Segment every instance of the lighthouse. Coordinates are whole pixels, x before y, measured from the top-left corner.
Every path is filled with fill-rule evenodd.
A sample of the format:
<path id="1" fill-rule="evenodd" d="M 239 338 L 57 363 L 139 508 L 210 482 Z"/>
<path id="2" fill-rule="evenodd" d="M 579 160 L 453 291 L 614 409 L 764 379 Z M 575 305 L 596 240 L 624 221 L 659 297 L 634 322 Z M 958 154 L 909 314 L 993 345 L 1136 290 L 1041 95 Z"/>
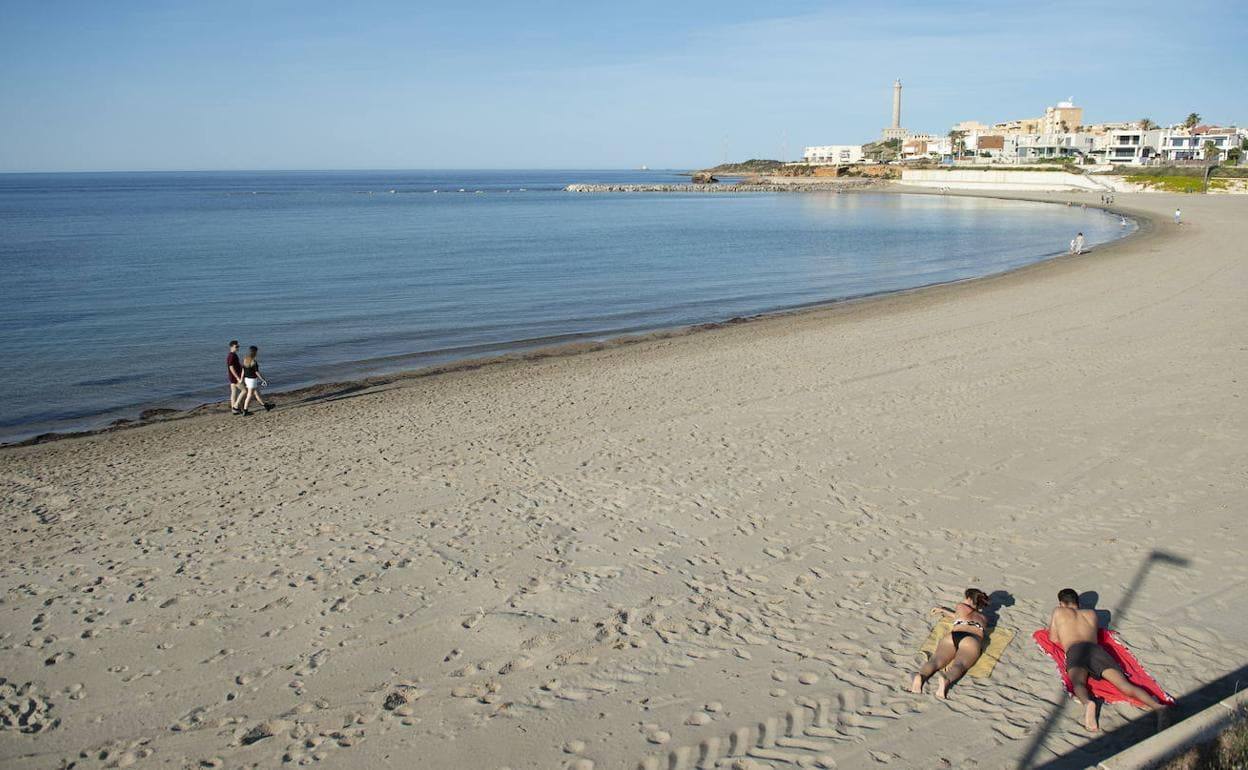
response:
<path id="1" fill-rule="evenodd" d="M 899 78 L 895 80 L 893 88 L 893 98 L 892 121 L 891 127 L 895 129 L 900 128 L 901 106 L 901 97 L 902 85 Z"/>
<path id="2" fill-rule="evenodd" d="M 892 118 L 891 127 L 883 129 L 882 138 L 885 140 L 897 139 L 902 140 L 906 139 L 907 131 L 901 125 L 901 99 L 902 85 L 899 78 L 893 83 Z"/>

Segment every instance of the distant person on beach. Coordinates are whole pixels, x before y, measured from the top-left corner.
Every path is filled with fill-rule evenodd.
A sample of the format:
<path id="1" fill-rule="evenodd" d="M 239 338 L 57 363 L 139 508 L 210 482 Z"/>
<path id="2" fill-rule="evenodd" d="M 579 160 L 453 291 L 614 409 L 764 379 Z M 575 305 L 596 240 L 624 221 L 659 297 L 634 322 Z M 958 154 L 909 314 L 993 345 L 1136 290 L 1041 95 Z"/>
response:
<path id="1" fill-rule="evenodd" d="M 273 405 L 264 401 L 260 394 L 260 388 L 268 384 L 261 374 L 258 359 L 258 347 L 250 346 L 247 356 L 242 359 L 243 380 L 246 390 L 246 398 L 242 401 L 241 412 L 242 416 L 251 416 L 248 407 L 253 397 L 267 411 L 272 409 Z"/>
<path id="2" fill-rule="evenodd" d="M 1083 233 L 1079 232 L 1074 240 L 1074 254 L 1081 254 L 1084 252 L 1085 240 Z"/>
<path id="3" fill-rule="evenodd" d="M 920 694 L 926 681 L 940 670 L 946 669 L 938 678 L 936 697 L 943 699 L 947 698 L 948 688 L 957 682 L 978 660 L 982 652 L 988 621 L 982 611 L 989 605 L 989 597 L 979 588 L 967 588 L 964 594 L 964 599 L 952 609 L 939 606 L 932 609 L 932 614 L 942 614 L 952 619 L 951 632 L 939 640 L 935 650 L 912 679 L 911 693 Z"/>
<path id="4" fill-rule="evenodd" d="M 243 381 L 243 371 L 241 362 L 237 354 L 239 343 L 236 339 L 229 342 L 229 351 L 227 355 L 227 374 L 229 386 L 229 401 L 232 413 L 236 415 L 241 413 L 236 403 L 241 400 L 245 392 Z"/>
<path id="5" fill-rule="evenodd" d="M 1084 725 L 1090 732 L 1099 730 L 1096 712 L 1096 704 L 1089 693 L 1087 682 L 1089 676 L 1103 679 L 1124 694 L 1137 699 L 1150 711 L 1161 711 L 1165 707 L 1156 701 L 1149 692 L 1131 683 L 1124 674 L 1115 660 L 1098 642 L 1098 623 L 1095 610 L 1079 608 L 1079 594 L 1071 588 L 1064 588 L 1058 594 L 1058 606 L 1052 611 L 1048 630 L 1050 638 L 1065 650 L 1067 670 L 1075 697 L 1084 707 Z"/>
<path id="6" fill-rule="evenodd" d="M 1178 208 L 1176 208 L 1174 214 L 1174 223 L 1178 226 L 1181 222 L 1181 210 Z"/>

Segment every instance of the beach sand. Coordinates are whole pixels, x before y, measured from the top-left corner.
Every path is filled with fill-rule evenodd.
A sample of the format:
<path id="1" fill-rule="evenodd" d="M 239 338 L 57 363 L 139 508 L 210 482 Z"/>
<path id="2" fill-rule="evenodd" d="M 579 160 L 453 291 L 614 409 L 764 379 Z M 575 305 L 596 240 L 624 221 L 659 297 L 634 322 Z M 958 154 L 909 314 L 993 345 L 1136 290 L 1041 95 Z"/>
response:
<path id="1" fill-rule="evenodd" d="M 221 413 L 0 451 L 4 559 L 0 572 L 0 695 L 4 696 L 0 764 L 7 768 L 318 766 L 432 768 L 692 768 L 735 755 L 718 767 L 1005 767 L 1067 755 L 1090 742 L 1050 663 L 1030 641 L 1063 586 L 1094 592 L 1127 643 L 1167 689 L 1178 696 L 1243 665 L 1248 655 L 1248 529 L 1244 519 L 1248 288 L 1248 199 L 1119 194 L 1121 208 L 1153 215 L 1157 224 L 1126 242 L 993 278 L 591 352 L 402 381 L 242 419 Z M 1010 594 L 996 622 L 1018 632 L 989 679 L 965 679 L 946 702 L 905 692 L 936 603 L 953 604 L 967 585 Z M 1112 732 L 1138 713 L 1110 705 L 1101 721 Z M 1185 225 L 1167 221 L 1177 200 Z"/>

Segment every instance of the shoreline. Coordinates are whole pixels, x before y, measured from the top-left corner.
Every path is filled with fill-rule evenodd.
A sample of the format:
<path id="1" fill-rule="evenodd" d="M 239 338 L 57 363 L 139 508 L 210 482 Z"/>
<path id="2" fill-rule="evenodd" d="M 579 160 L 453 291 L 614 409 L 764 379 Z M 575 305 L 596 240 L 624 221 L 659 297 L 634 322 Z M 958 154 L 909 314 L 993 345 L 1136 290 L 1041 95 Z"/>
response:
<path id="1" fill-rule="evenodd" d="M 1248 525 L 1243 516 L 1248 265 L 1242 258 L 1248 200 L 1122 195 L 1119 208 L 1149 217 L 1147 236 L 989 277 L 584 353 L 441 374 L 421 383 L 346 390 L 257 421 L 207 416 L 0 452 L 4 560 L 0 561 L 0 705 L 27 720 L 0 740 L 0 764 L 20 770 L 62 765 L 400 767 L 418 756 L 429 767 L 679 767 L 747 756 L 787 766 L 987 767 L 1093 765 L 1153 732 L 1131 707 L 1105 705 L 1098 735 L 1086 731 L 1050 660 L 1031 643 L 1063 586 L 1078 589 L 1166 691 L 1187 702 L 1241 677 L 1248 627 Z M 1008 635 L 991 675 L 960 680 L 947 701 L 908 692 L 935 606 L 955 603 L 971 585 L 997 598 L 989 620 Z M 932 751 L 933 735 L 963 736 Z M 1185 225 L 1165 221 L 1181 201 Z"/>
<path id="2" fill-rule="evenodd" d="M 406 385 L 441 375 L 571 356 L 686 336 L 746 324 L 762 323 L 799 314 L 824 312 L 843 305 L 866 303 L 1003 277 L 1056 261 L 1100 254 L 1153 234 L 1157 225 L 1147 213 L 1099 203 L 1087 206 L 1115 216 L 1125 216 L 1135 224 L 1135 231 L 1075 256 L 1058 252 L 1017 268 L 976 277 L 921 285 L 906 289 L 877 292 L 762 311 L 754 314 L 676 327 L 661 327 L 636 333 L 622 332 L 569 334 L 573 341 L 548 345 L 540 341 L 519 340 L 507 343 L 510 352 L 463 358 L 442 363 L 349 379 L 318 383 L 265 395 L 282 399 L 281 410 L 306 406 L 349 392 L 356 393 Z M 134 418 L 121 417 L 99 427 L 48 431 L 17 440 L 0 442 L 0 451 L 104 434 L 226 413 L 222 401 L 211 401 L 184 408 L 162 406 L 160 402 L 141 403 L 125 410 L 138 413 Z M 933 191 L 873 180 L 868 184 L 857 183 L 837 187 L 835 179 L 807 185 L 768 185 L 765 189 L 737 191 L 721 184 L 719 192 L 780 192 L 801 194 L 826 192 L 925 195 L 940 197 L 967 197 L 1063 205 L 1051 196 L 1065 198 L 1076 193 L 1053 193 L 1048 199 L 1029 193 L 1010 194 L 985 191 Z M 609 185 L 571 185 L 575 187 L 612 188 L 571 192 L 632 192 Z M 406 354 L 397 357 L 411 357 L 420 354 Z M 697 187 L 716 188 L 714 184 Z"/>

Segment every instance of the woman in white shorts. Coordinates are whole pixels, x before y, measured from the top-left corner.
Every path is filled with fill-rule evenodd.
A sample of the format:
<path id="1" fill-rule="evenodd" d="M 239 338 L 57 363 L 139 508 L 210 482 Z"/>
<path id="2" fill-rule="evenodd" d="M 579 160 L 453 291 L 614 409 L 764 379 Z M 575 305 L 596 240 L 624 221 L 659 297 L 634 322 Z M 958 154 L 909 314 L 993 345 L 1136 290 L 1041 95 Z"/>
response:
<path id="1" fill-rule="evenodd" d="M 260 394 L 260 388 L 268 384 L 261 374 L 258 359 L 258 347 L 250 346 L 247 356 L 242 360 L 243 376 L 243 382 L 246 389 L 246 397 L 242 406 L 242 415 L 249 416 L 248 407 L 253 397 L 267 411 L 273 408 L 272 404 L 264 402 Z"/>

